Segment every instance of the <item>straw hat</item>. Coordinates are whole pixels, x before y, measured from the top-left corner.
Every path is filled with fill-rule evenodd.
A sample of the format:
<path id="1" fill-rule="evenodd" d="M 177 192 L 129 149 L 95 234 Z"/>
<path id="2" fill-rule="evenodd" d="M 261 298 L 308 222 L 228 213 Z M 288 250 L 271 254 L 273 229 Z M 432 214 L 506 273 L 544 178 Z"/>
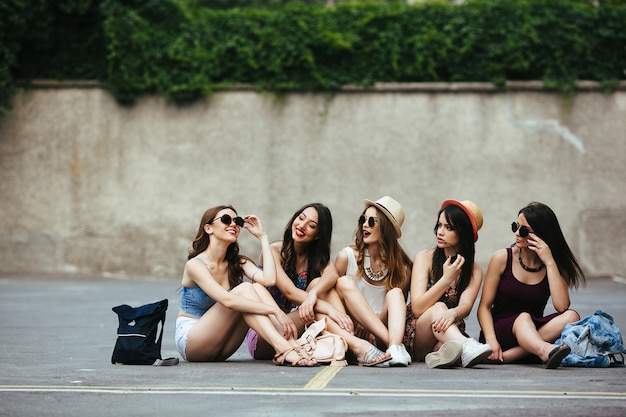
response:
<path id="1" fill-rule="evenodd" d="M 460 202 L 456 200 L 447 200 L 442 203 L 440 210 L 441 210 L 448 206 L 453 205 L 458 207 L 462 209 L 468 216 L 470 220 L 472 226 L 474 238 L 475 243 L 478 239 L 478 232 L 481 228 L 483 224 L 483 216 L 480 210 L 477 205 L 473 202 L 469 200 L 465 200 Z"/>
<path id="2" fill-rule="evenodd" d="M 405 214 L 401 205 L 394 199 L 388 196 L 385 196 L 375 201 L 365 199 L 365 207 L 375 206 L 377 208 L 390 220 L 393 225 L 398 239 L 402 236 L 401 227 L 405 218 Z"/>

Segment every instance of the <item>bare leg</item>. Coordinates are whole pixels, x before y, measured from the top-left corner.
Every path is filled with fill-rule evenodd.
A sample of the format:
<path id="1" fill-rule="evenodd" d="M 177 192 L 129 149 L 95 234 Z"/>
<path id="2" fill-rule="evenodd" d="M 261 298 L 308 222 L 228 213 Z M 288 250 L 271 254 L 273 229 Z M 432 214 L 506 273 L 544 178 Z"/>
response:
<path id="1" fill-rule="evenodd" d="M 400 288 L 395 288 L 389 291 L 388 291 L 385 297 L 385 305 L 381 316 L 386 317 L 387 321 L 388 335 L 387 346 L 402 344 L 406 322 L 406 300 L 404 294 Z"/>
<path id="2" fill-rule="evenodd" d="M 557 346 L 549 342 L 546 342 L 541 336 L 537 330 L 531 316 L 527 313 L 521 313 L 515 321 L 513 327 L 513 333 L 517 339 L 520 347 L 521 347 L 526 351 L 539 357 L 541 360 L 546 361 L 551 350 Z"/>
<path id="3" fill-rule="evenodd" d="M 321 299 L 329 303 L 339 311 L 346 314 L 346 310 L 340 296 L 334 288 L 327 292 L 322 296 L 320 296 Z"/>
<path id="4" fill-rule="evenodd" d="M 559 315 L 555 317 L 539 329 L 538 328 L 538 332 L 541 338 L 546 341 L 551 343 L 555 341 L 560 338 L 563 330 L 566 325 L 580 320 L 580 316 L 576 311 L 572 310 L 567 310 Z"/>
<path id="5" fill-rule="evenodd" d="M 538 331 L 529 316 L 524 320 L 530 320 L 533 328 L 535 328 L 534 332 L 530 329 L 520 326 L 518 331 L 530 334 L 533 338 L 529 343 L 535 343 L 545 349 L 548 344 L 548 353 L 555 347 L 552 343 L 560 337 L 562 331 L 566 324 L 575 322 L 581 319 L 579 315 L 575 310 L 567 310 L 544 325 Z M 510 363 L 519 360 L 530 354 L 537 354 L 521 346 L 523 345 L 518 336 L 518 341 L 520 341 L 520 345 L 507 350 L 503 352 L 503 362 Z M 534 333 L 536 333 L 540 340 L 535 339 Z M 527 338 L 521 336 L 525 344 Z M 540 355 L 536 355 L 544 360 L 546 359 Z M 515 324 L 514 326 L 514 334 L 515 332 Z M 528 325 L 527 321 L 525 324 Z"/>
<path id="6" fill-rule="evenodd" d="M 362 358 L 367 352 L 371 348 L 372 344 L 367 341 L 356 336 L 343 329 L 335 322 L 333 320 L 327 319 L 327 330 L 333 333 L 342 337 L 346 342 L 349 348 L 357 357 Z M 390 354 L 386 353 L 383 353 L 375 359 L 390 358 Z"/>
<path id="7" fill-rule="evenodd" d="M 277 353 L 285 351 L 296 345 L 295 341 L 287 341 L 277 329 L 268 316 L 235 312 L 218 303 L 204 314 L 189 332 L 186 351 L 187 358 L 191 361 L 218 361 L 227 359 L 241 344 L 249 326 L 253 328 L 261 337 L 268 341 Z M 262 301 L 257 292 L 261 290 L 248 283 L 242 283 L 230 291 L 232 292 L 258 301 Z M 286 361 L 295 360 L 298 355 L 294 352 L 290 352 Z M 311 365 L 316 363 L 303 359 L 298 364 L 305 365 Z"/>
<path id="8" fill-rule="evenodd" d="M 260 336 L 258 339 L 254 356 L 255 359 L 264 360 L 272 359 L 276 352 L 272 346 L 262 338 Z M 304 325 L 301 321 L 297 312 L 295 311 L 288 314 L 288 315 L 296 324 L 298 328 L 299 334 L 301 334 L 304 328 Z M 283 332 L 281 328 L 275 324 L 279 332 Z"/>
<path id="9" fill-rule="evenodd" d="M 503 363 L 511 363 L 521 359 L 529 355 L 529 353 L 520 346 L 517 346 L 502 352 L 503 358 Z"/>
<path id="10" fill-rule="evenodd" d="M 432 330 L 431 320 L 426 313 L 428 313 L 428 310 L 417 319 L 415 319 L 415 335 L 412 356 L 417 361 L 424 361 L 425 355 L 438 349 L 439 341 L 435 336 Z"/>
<path id="11" fill-rule="evenodd" d="M 259 300 L 267 304 L 272 304 L 277 305 L 271 294 L 269 292 L 265 287 L 257 283 L 254 283 L 253 286 L 259 298 Z M 294 321 L 298 329 L 298 334 L 302 333 L 304 329 L 304 323 L 301 321 L 297 312 L 292 312 L 288 314 L 290 318 Z M 282 333 L 283 329 L 281 327 L 278 323 L 274 323 L 278 331 Z"/>
<path id="12" fill-rule="evenodd" d="M 389 341 L 389 333 L 387 328 L 377 315 L 373 311 L 354 281 L 350 276 L 343 276 L 338 279 L 336 287 L 337 292 L 346 306 L 350 314 L 369 331 L 384 343 L 388 345 Z"/>
<path id="13" fill-rule="evenodd" d="M 439 313 L 443 309 L 448 309 L 444 303 L 438 302 L 424 312 L 416 321 L 416 330 L 413 355 L 416 360 L 422 361 L 427 354 L 433 351 L 437 351 L 442 344 L 450 340 L 456 340 L 464 344 L 467 339 L 460 331 L 456 325 L 452 325 L 443 333 L 434 331 L 432 326 L 433 316 Z"/>
<path id="14" fill-rule="evenodd" d="M 227 359 L 239 346 L 243 340 L 247 327 L 242 317 L 241 313 L 231 310 L 218 303 L 208 310 L 189 331 L 186 348 L 186 356 L 189 361 L 222 361 Z"/>
<path id="15" fill-rule="evenodd" d="M 357 357 L 362 358 L 367 352 L 371 348 L 372 344 L 365 340 L 343 329 L 334 321 L 327 317 L 326 322 L 328 331 L 342 337 L 347 343 L 348 347 Z M 325 301 L 331 304 L 339 311 L 346 314 L 345 308 L 340 296 L 335 289 L 331 289 L 321 297 Z M 383 353 L 375 359 L 377 361 L 383 358 L 389 358 L 392 356 L 387 353 Z"/>

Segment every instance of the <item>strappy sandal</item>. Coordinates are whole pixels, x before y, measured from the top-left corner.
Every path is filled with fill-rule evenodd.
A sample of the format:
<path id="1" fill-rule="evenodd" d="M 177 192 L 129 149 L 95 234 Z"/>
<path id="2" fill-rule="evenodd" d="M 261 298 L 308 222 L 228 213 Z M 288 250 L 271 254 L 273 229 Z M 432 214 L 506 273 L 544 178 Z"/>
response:
<path id="1" fill-rule="evenodd" d="M 369 367 L 384 363 L 391 360 L 391 356 L 385 356 L 386 354 L 377 348 L 373 345 L 370 345 L 370 347 L 362 357 L 357 357 L 357 362 L 359 366 L 364 366 Z"/>
<path id="2" fill-rule="evenodd" d="M 320 365 L 316 362 L 313 364 L 298 364 L 303 360 L 308 361 L 309 363 L 313 360 L 307 356 L 301 351 L 299 346 L 294 346 L 282 352 L 276 354 L 272 360 L 273 364 L 279 366 L 305 367 L 312 367 Z M 295 352 L 298 356 L 295 360 L 290 363 L 285 361 L 290 352 Z"/>

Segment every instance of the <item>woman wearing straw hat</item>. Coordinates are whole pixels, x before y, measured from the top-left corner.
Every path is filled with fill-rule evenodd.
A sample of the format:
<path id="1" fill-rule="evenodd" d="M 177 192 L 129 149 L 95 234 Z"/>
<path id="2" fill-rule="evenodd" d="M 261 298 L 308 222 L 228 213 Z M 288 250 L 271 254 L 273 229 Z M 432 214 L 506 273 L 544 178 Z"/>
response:
<path id="1" fill-rule="evenodd" d="M 492 350 L 489 345 L 479 343 L 465 333 L 465 325 L 464 318 L 470 314 L 482 282 L 482 268 L 474 262 L 475 252 L 475 242 L 478 238 L 478 230 L 482 227 L 483 221 L 482 213 L 474 202 L 468 201 L 445 200 L 441 205 L 434 231 L 436 238 L 436 247 L 421 251 L 415 256 L 411 280 L 410 303 L 408 307 L 405 337 L 404 341 L 415 360 L 424 360 L 429 368 L 448 368 L 459 364 L 465 367 L 471 367 L 481 362 L 491 354 Z"/>
<path id="2" fill-rule="evenodd" d="M 515 234 L 515 243 L 510 247 L 499 250 L 492 255 L 487 271 L 478 310 L 478 319 L 482 329 L 481 337 L 494 348 L 490 360 L 507 363 L 523 360 L 542 360 L 548 369 L 557 368 L 572 349 L 564 344 L 559 345 L 553 344 L 567 324 L 578 321 L 580 317 L 576 311 L 570 309 L 569 287 L 577 288 L 579 284 L 585 282 L 584 274 L 564 237 L 555 213 L 544 203 L 532 202 L 520 210 L 516 221 L 512 223 L 512 230 Z M 543 316 L 548 299 L 552 300 L 555 313 Z"/>
<path id="3" fill-rule="evenodd" d="M 375 201 L 365 200 L 365 207 L 359 219 L 355 234 L 355 244 L 345 248 L 338 254 L 335 265 L 340 277 L 337 282 L 336 289 L 353 320 L 357 323 L 357 333 L 379 346 L 387 348 L 386 366 L 406 366 L 412 361 L 402 342 L 406 312 L 406 300 L 412 261 L 400 245 L 401 229 L 405 217 L 403 208 L 397 201 L 387 195 Z M 373 346 L 364 357 L 357 357 L 358 362 L 372 364 L 374 357 L 381 357 L 382 352 Z"/>

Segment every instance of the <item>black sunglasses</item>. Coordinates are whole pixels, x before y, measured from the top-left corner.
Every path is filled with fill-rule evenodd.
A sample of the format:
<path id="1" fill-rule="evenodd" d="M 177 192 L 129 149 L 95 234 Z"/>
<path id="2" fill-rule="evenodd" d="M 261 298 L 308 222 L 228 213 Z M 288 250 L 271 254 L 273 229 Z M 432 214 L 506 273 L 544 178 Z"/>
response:
<path id="1" fill-rule="evenodd" d="M 214 219 L 209 222 L 211 225 L 214 221 L 219 219 L 223 224 L 228 225 L 229 225 L 234 221 L 235 224 L 240 227 L 243 227 L 244 223 L 244 222 L 243 218 L 238 216 L 233 219 L 230 215 L 226 214 L 225 214 L 220 217 Z"/>
<path id="2" fill-rule="evenodd" d="M 526 226 L 522 226 L 520 227 L 517 222 L 513 222 L 511 225 L 511 229 L 513 233 L 517 232 L 519 228 L 519 235 L 522 237 L 526 237 L 531 233 L 530 229 Z"/>
<path id="3" fill-rule="evenodd" d="M 366 221 L 369 227 L 373 227 L 377 221 L 378 220 L 374 217 L 372 217 L 366 218 L 365 215 L 361 215 L 359 219 L 359 224 L 362 225 L 366 223 Z"/>

